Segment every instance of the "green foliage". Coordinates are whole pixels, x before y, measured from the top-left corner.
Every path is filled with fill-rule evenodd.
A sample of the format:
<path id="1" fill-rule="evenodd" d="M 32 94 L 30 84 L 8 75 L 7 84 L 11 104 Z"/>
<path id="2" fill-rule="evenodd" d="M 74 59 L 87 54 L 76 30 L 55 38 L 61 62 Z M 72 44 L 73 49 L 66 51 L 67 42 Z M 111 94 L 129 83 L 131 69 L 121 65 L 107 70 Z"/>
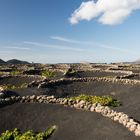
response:
<path id="1" fill-rule="evenodd" d="M 17 75 L 21 74 L 21 71 L 20 71 L 16 69 L 14 71 L 13 69 L 10 73 L 10 75 L 14 76 Z"/>
<path id="2" fill-rule="evenodd" d="M 102 76 L 105 78 L 114 78 L 116 76 L 110 75 L 106 76 Z"/>
<path id="3" fill-rule="evenodd" d="M 17 86 L 9 84 L 5 85 L 1 85 L 1 87 L 5 90 L 12 90 L 22 88 L 27 88 L 28 83 L 27 85 L 27 83 L 24 83 L 19 86 Z"/>
<path id="4" fill-rule="evenodd" d="M 71 76 L 77 74 L 77 71 L 73 69 L 69 69 L 66 73 L 65 75 Z"/>
<path id="5" fill-rule="evenodd" d="M 56 129 L 56 126 L 55 125 L 51 127 L 46 130 L 44 134 L 47 139 Z"/>
<path id="6" fill-rule="evenodd" d="M 8 74 L 8 72 L 4 72 L 0 71 L 0 75 L 4 75 Z"/>
<path id="7" fill-rule="evenodd" d="M 49 128 L 44 132 L 35 133 L 31 130 L 29 130 L 23 133 L 19 132 L 21 131 L 16 128 L 12 131 L 7 130 L 3 133 L 0 135 L 0 140 L 45 140 L 49 138 L 54 132 L 56 130 L 56 126 L 53 126 Z"/>
<path id="8" fill-rule="evenodd" d="M 41 72 L 41 75 L 49 78 L 55 77 L 55 73 L 51 71 L 50 71 L 45 70 Z"/>
<path id="9" fill-rule="evenodd" d="M 5 85 L 1 85 L 1 87 L 5 90 L 12 90 L 16 89 L 16 86 L 14 85 L 9 84 Z"/>
<path id="10" fill-rule="evenodd" d="M 122 104 L 118 101 L 109 96 L 94 96 L 82 94 L 81 95 L 74 97 L 70 97 L 70 99 L 75 100 L 82 100 L 92 103 L 99 103 L 104 106 L 108 106 L 117 107 L 121 105 Z"/>
<path id="11" fill-rule="evenodd" d="M 26 83 L 24 83 L 22 84 L 17 88 L 27 88 L 28 84 Z"/>

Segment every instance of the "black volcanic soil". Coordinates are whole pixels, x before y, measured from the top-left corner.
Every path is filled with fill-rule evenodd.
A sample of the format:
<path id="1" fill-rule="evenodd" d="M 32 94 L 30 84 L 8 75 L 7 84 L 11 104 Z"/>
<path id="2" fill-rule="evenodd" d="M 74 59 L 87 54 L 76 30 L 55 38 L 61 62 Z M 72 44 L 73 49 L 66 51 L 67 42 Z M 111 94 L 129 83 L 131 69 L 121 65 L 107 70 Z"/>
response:
<path id="1" fill-rule="evenodd" d="M 87 77 L 109 77 L 122 76 L 127 74 L 119 73 L 108 72 L 102 71 L 79 71 L 74 74 L 72 74 L 70 75 L 65 77 L 74 77 L 78 78 Z"/>
<path id="2" fill-rule="evenodd" d="M 126 128 L 119 124 L 114 122 L 111 120 L 100 115 L 100 114 L 93 112 L 89 112 L 73 109 L 75 108 L 64 107 L 60 105 L 49 104 L 29 103 L 23 103 L 25 104 L 18 103 L 1 107 L 0 108 L 0 133 L 8 129 L 14 129 L 15 127 L 19 128 L 23 131 L 28 129 L 32 129 L 36 131 L 41 131 L 54 124 L 58 126 L 58 130 L 56 132 L 49 140 L 138 140 L 140 137 L 135 137 L 133 133 L 129 132 Z M 75 96 L 83 93 L 90 95 L 109 95 L 118 100 L 122 101 L 122 106 L 112 109 L 124 112 L 135 119 L 140 122 L 140 85 L 134 85 L 126 84 L 126 85 L 118 83 L 104 82 L 103 81 L 99 82 L 95 81 L 91 82 L 74 82 L 69 82 L 61 83 L 57 83 L 54 85 L 49 85 L 45 88 L 38 89 L 37 87 L 21 89 L 16 89 L 8 92 L 8 94 L 13 95 L 18 95 L 22 96 L 27 95 L 53 95 L 57 97 L 66 97 Z M 0 78 L 0 85 L 6 84 L 10 84 L 18 86 L 22 85 L 24 83 L 29 83 L 35 80 L 41 80 L 41 78 L 35 77 L 30 77 L 27 76 L 23 77 Z M 79 72 L 75 75 L 69 76 L 70 77 L 112 77 L 119 76 L 124 74 L 119 73 L 105 72 L 88 71 L 84 72 Z M 56 78 L 51 78 L 48 80 L 54 79 L 58 79 L 64 77 L 63 73 L 57 73 Z"/>
<path id="3" fill-rule="evenodd" d="M 110 66 L 106 65 L 92 65 L 93 68 L 97 68 L 105 70 L 106 69 L 110 68 Z"/>
<path id="4" fill-rule="evenodd" d="M 107 118 L 101 116 L 100 114 L 96 113 L 87 112 L 70 108 L 64 107 L 60 105 L 44 104 L 33 104 L 27 103 L 25 104 L 15 104 L 1 108 L 0 109 L 0 132 L 2 132 L 6 130 L 7 129 L 13 129 L 16 127 L 24 131 L 28 129 L 32 129 L 35 131 L 43 131 L 48 127 L 54 124 L 58 126 L 58 128 L 54 134 L 50 139 L 51 140 L 138 140 L 139 138 L 140 137 L 135 137 L 134 134 L 129 132 L 126 128 L 121 125 L 117 123 L 115 123 L 111 120 Z"/>
<path id="5" fill-rule="evenodd" d="M 117 83 L 99 82 L 96 81 L 92 82 L 71 82 L 63 84 L 52 85 L 45 88 L 39 89 L 35 88 L 19 89 L 13 90 L 13 93 L 16 95 L 24 96 L 25 95 L 40 95 L 45 94 L 50 95 L 54 95 L 57 97 L 66 97 L 75 96 L 84 93 L 84 94 L 93 95 L 100 95 L 98 96 L 109 95 L 113 97 L 113 98 L 118 100 L 122 102 L 122 106 L 118 107 L 119 108 L 114 108 L 115 110 L 122 111 L 129 115 L 130 116 L 134 117 L 137 121 L 140 121 L 140 117 L 139 119 L 140 114 L 139 109 L 140 111 L 140 95 L 139 90 L 140 92 L 140 86 L 138 85 L 128 85 L 130 84 L 125 85 Z"/>
<path id="6" fill-rule="evenodd" d="M 140 76 L 135 76 L 128 79 L 135 80 L 140 80 Z"/>
<path id="7" fill-rule="evenodd" d="M 117 83 L 105 82 L 99 82 L 96 81 L 92 82 L 70 82 L 63 84 L 54 85 L 50 85 L 46 88 L 42 89 L 42 93 L 44 89 L 44 94 L 50 95 L 54 95 L 57 97 L 66 97 L 75 96 L 84 93 L 84 94 L 93 95 L 97 95 L 101 96 L 105 95 L 109 95 L 116 99 L 120 100 L 122 103 L 123 104 L 122 107 L 114 108 L 117 110 L 122 111 L 133 117 L 139 121 L 140 121 L 140 99 L 140 86 L 138 85 L 132 85 L 128 84 L 126 85 Z"/>
<path id="8" fill-rule="evenodd" d="M 120 100 L 121 101 L 123 105 L 121 107 L 115 108 L 116 110 L 125 112 L 126 113 L 130 116 L 133 116 L 136 120 L 140 121 L 140 117 L 139 119 L 140 114 L 139 109 L 140 111 L 140 95 L 139 90 L 140 92 L 140 86 L 138 85 L 132 85 L 128 84 L 126 85 L 117 83 L 105 82 L 99 82 L 96 81 L 92 82 L 73 82 L 63 83 L 59 83 L 55 85 L 50 85 L 45 88 L 37 89 L 39 88 L 30 88 L 16 89 L 9 92 L 7 93 L 10 95 L 18 95 L 22 96 L 29 95 L 44 95 L 42 94 L 49 95 L 53 95 L 57 97 L 66 97 L 75 96 L 83 93 L 85 94 L 94 95 L 98 95 L 102 96 L 105 95 L 109 95 L 116 99 Z M 24 79 L 21 78 L 20 80 L 18 79 L 9 79 L 7 83 L 17 84 L 25 82 Z M 3 83 L 5 82 L 7 81 L 3 81 Z"/>
<path id="9" fill-rule="evenodd" d="M 11 72 L 13 70 L 11 69 L 0 69 L 0 72 Z"/>
<path id="10" fill-rule="evenodd" d="M 140 69 L 131 68 L 129 69 L 130 68 L 125 69 L 127 68 L 123 68 L 119 70 L 126 71 L 132 71 L 134 73 L 140 73 Z M 115 70 L 115 69 L 114 68 L 114 70 Z"/>
<path id="11" fill-rule="evenodd" d="M 28 77 L 25 76 L 23 77 L 1 77 L 0 80 L 0 85 L 9 84 L 19 86 L 25 83 L 29 84 L 31 82 L 35 80 L 40 80 L 43 78 L 39 77 L 30 77 L 26 76 Z"/>

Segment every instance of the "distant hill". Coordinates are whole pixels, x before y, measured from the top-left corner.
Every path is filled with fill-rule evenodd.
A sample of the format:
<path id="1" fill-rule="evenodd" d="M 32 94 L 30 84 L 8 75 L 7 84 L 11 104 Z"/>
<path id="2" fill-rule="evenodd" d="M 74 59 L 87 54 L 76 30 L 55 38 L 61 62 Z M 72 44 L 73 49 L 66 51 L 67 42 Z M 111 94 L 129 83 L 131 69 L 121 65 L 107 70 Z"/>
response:
<path id="1" fill-rule="evenodd" d="M 10 59 L 12 60 L 8 60 L 7 63 L 12 64 L 31 64 L 29 62 L 20 60 L 14 59 Z"/>
<path id="2" fill-rule="evenodd" d="M 6 62 L 4 60 L 0 59 L 0 64 L 6 64 Z"/>

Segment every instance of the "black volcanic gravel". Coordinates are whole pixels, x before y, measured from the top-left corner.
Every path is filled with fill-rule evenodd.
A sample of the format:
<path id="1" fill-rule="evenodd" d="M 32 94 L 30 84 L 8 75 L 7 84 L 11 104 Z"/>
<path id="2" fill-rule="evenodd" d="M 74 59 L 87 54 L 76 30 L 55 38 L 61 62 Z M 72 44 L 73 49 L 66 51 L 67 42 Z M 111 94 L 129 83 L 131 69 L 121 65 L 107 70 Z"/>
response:
<path id="1" fill-rule="evenodd" d="M 57 97 L 66 97 L 75 96 L 84 93 L 84 94 L 101 96 L 105 95 L 109 95 L 113 97 L 113 98 L 121 101 L 123 105 L 121 106 L 123 107 L 114 108 L 117 110 L 122 111 L 126 113 L 130 116 L 132 116 L 139 121 L 140 121 L 140 99 L 140 85 L 134 85 L 126 84 L 126 85 L 118 83 L 104 82 L 99 82 L 96 81 L 92 82 L 72 82 L 50 86 L 47 88 L 42 89 L 42 93 L 44 89 L 44 94 L 50 95 L 54 95 Z"/>
<path id="2" fill-rule="evenodd" d="M 15 104 L 1 108 L 0 109 L 0 132 L 2 132 L 8 129 L 13 129 L 16 127 L 24 131 L 28 129 L 32 129 L 35 131 L 43 131 L 48 127 L 54 124 L 58 126 L 58 129 L 50 139 L 51 140 L 138 140 L 139 138 L 140 137 L 135 137 L 134 134 L 129 132 L 126 128 L 119 124 L 114 122 L 111 120 L 100 115 L 100 114 L 92 112 L 87 112 L 74 109 L 65 107 L 59 105 L 45 104 L 33 104 L 27 103 L 25 104 Z"/>
<path id="3" fill-rule="evenodd" d="M 78 110 L 72 108 L 66 107 L 59 105 L 50 104 L 28 103 L 20 104 L 22 103 L 14 103 L 16 104 L 0 107 L 0 133 L 8 129 L 14 129 L 15 127 L 19 128 L 23 131 L 28 129 L 32 129 L 36 131 L 41 131 L 54 124 L 58 126 L 58 130 L 56 132 L 49 140 L 119 140 L 138 140 L 140 137 L 135 137 L 133 133 L 129 132 L 126 128 L 119 124 L 114 122 L 111 120 L 100 115 L 100 114 L 93 112 L 89 112 Z M 66 97 L 75 96 L 83 93 L 90 95 L 109 95 L 118 100 L 122 101 L 122 106 L 112 109 L 119 111 L 121 111 L 131 116 L 140 122 L 140 85 L 135 85 L 125 84 L 127 85 L 117 83 L 105 82 L 101 81 L 99 82 L 95 81 L 91 82 L 74 82 L 70 82 L 62 83 L 61 82 L 54 85 L 49 85 L 45 88 L 36 89 L 38 88 L 15 89 L 7 93 L 13 95 L 18 95 L 22 96 L 27 95 L 43 95 L 41 94 L 49 95 L 53 95 L 57 97 Z M 0 79 L 0 85 L 6 84 L 10 84 L 14 85 L 19 86 L 24 83 L 29 83 L 35 80 L 42 80 L 38 78 L 28 77 L 13 77 L 11 78 L 6 78 Z M 89 76 L 96 77 L 110 77 L 119 76 L 125 74 L 117 73 L 97 72 L 93 72 L 87 71 L 89 72 L 81 72 L 71 77 L 91 77 Z M 54 79 L 63 77 L 62 73 L 59 73 Z"/>
<path id="4" fill-rule="evenodd" d="M 41 78 L 37 77 L 28 77 L 24 76 L 26 77 L 6 77 L 0 78 L 0 85 L 7 84 L 19 86 L 25 83 L 27 83 L 27 84 L 35 80 L 41 80 Z"/>
<path id="5" fill-rule="evenodd" d="M 86 77 L 109 77 L 122 76 L 127 74 L 121 73 L 115 73 L 111 72 L 99 71 L 79 71 L 74 74 L 65 77 L 75 77 L 79 78 Z"/>

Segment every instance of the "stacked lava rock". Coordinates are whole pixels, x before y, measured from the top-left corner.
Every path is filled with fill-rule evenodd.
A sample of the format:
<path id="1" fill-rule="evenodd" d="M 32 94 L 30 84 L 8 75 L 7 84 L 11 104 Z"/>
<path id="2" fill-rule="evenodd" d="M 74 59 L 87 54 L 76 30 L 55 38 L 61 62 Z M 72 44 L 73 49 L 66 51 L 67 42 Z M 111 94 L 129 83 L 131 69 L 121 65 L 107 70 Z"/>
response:
<path id="1" fill-rule="evenodd" d="M 97 103 L 92 104 L 92 103 L 84 101 L 85 100 L 74 100 L 66 98 L 56 98 L 53 96 L 42 95 L 36 96 L 37 95 L 33 95 L 31 96 L 23 96 L 20 101 L 22 103 L 31 102 L 31 103 L 35 102 L 42 103 L 51 103 L 60 104 L 66 106 L 72 107 L 77 109 L 81 109 L 87 111 L 95 112 L 100 113 L 105 117 L 110 118 L 112 120 L 121 124 L 125 127 L 130 131 L 134 133 L 136 136 L 140 136 L 140 124 L 136 121 L 130 117 L 126 114 L 122 112 L 119 112 L 115 111 L 109 107 L 107 106 L 102 106 L 101 104 Z"/>
<path id="2" fill-rule="evenodd" d="M 27 96 L 13 96 L 6 98 L 0 98 L 0 104 L 5 104 L 3 105 L 10 104 L 15 102 L 26 103 L 49 103 L 60 104 L 62 105 L 71 107 L 76 109 L 80 109 L 85 111 L 96 112 L 102 114 L 103 116 L 108 118 L 114 121 L 119 123 L 128 129 L 129 131 L 134 133 L 136 137 L 137 136 L 140 136 L 140 123 L 136 121 L 131 117 L 130 117 L 126 114 L 122 112 L 119 112 L 115 111 L 109 107 L 108 106 L 104 106 L 98 103 L 91 103 L 84 100 L 74 100 L 70 98 L 55 98 L 54 96 L 40 95 L 39 96 L 33 95 L 29 96 L 29 95 Z M 1 91 L 3 91 L 2 88 Z"/>
<path id="3" fill-rule="evenodd" d="M 0 86 L 0 97 L 1 99 L 4 95 L 4 91 L 3 87 Z"/>

